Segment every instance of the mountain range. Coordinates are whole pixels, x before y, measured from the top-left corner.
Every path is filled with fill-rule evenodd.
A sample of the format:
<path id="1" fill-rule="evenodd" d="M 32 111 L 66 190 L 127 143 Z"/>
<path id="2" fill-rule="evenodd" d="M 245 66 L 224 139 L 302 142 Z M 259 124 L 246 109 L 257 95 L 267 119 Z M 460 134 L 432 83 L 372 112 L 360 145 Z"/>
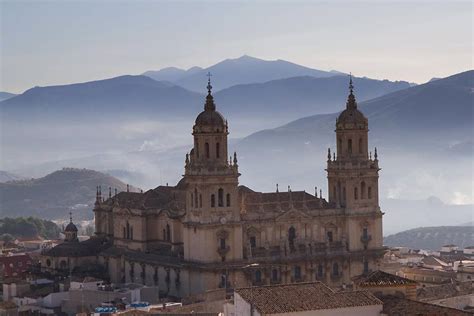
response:
<path id="1" fill-rule="evenodd" d="M 342 73 L 334 71 L 330 72 L 310 68 L 282 60 L 264 60 L 245 55 L 235 59 L 227 59 L 220 62 L 207 68 L 193 67 L 187 70 L 171 67 L 166 68 L 156 71 L 148 71 L 142 74 L 159 81 L 163 80 L 172 82 L 191 91 L 202 92 L 206 84 L 206 75 L 211 72 L 213 88 L 217 91 L 236 85 L 254 83 L 261 83 L 274 80 L 286 78 L 303 76 L 320 77 L 328 77 L 342 75 Z"/>
<path id="2" fill-rule="evenodd" d="M 103 173 L 86 169 L 82 169 L 64 168 L 64 169 L 56 171 L 41 178 L 26 180 L 12 181 L 5 183 L 0 183 L 0 195 L 1 199 L 0 208 L 0 217 L 34 216 L 42 218 L 51 219 L 68 218 L 69 212 L 73 212 L 76 219 L 90 219 L 94 216 L 91 211 L 95 200 L 96 192 L 96 186 L 101 185 L 103 198 L 107 196 L 109 186 L 113 191 L 116 187 L 118 192 L 127 190 L 127 185 L 118 179 Z M 130 190 L 138 190 L 130 186 Z"/>
<path id="3" fill-rule="evenodd" d="M 17 95 L 12 93 L 6 92 L 4 92 L 0 91 L 0 101 L 2 101 L 13 97 Z"/>
<path id="4" fill-rule="evenodd" d="M 384 238 L 384 245 L 392 247 L 399 246 L 408 247 L 412 249 L 420 249 L 438 251 L 445 245 L 452 244 L 456 245 L 462 249 L 466 247 L 474 245 L 474 227 L 470 226 L 439 226 L 435 227 L 421 227 L 404 231 L 388 236 Z"/>

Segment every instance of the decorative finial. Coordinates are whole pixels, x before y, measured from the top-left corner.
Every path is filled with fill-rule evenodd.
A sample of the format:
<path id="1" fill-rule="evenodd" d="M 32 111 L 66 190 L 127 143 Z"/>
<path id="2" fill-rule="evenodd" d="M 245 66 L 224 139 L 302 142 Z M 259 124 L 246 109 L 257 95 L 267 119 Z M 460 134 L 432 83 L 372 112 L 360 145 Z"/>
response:
<path id="1" fill-rule="evenodd" d="M 334 152 L 333 155 L 333 161 L 336 161 L 336 157 Z"/>
<path id="2" fill-rule="evenodd" d="M 279 186 L 277 182 L 276 187 L 276 192 L 279 193 Z"/>
<path id="3" fill-rule="evenodd" d="M 320 198 L 322 199 L 323 198 L 322 194 L 322 190 L 320 188 Z"/>
<path id="4" fill-rule="evenodd" d="M 72 223 L 72 212 L 69 212 L 70 218 L 70 223 Z"/>
<path id="5" fill-rule="evenodd" d="M 127 184 L 127 192 L 129 192 L 129 184 Z"/>
<path id="6" fill-rule="evenodd" d="M 375 147 L 374 156 L 375 160 L 377 160 L 378 159 L 377 148 L 378 147 Z"/>
<path id="7" fill-rule="evenodd" d="M 189 155 L 190 154 L 186 153 L 185 163 L 186 167 L 189 163 Z"/>
<path id="8" fill-rule="evenodd" d="M 353 94 L 353 87 L 354 89 L 353 84 L 352 77 L 352 73 L 350 73 L 350 79 L 349 86 L 350 94 Z"/>
<path id="9" fill-rule="evenodd" d="M 114 190 L 115 195 L 114 193 L 114 196 L 117 195 L 118 191 L 116 187 Z"/>
<path id="10" fill-rule="evenodd" d="M 112 194 L 112 189 L 113 188 L 109 187 L 109 198 L 111 198 Z"/>
<path id="11" fill-rule="evenodd" d="M 315 197 L 317 198 L 318 197 L 318 193 L 317 186 L 315 186 Z"/>
<path id="12" fill-rule="evenodd" d="M 331 151 L 329 147 L 328 149 L 328 153 L 327 158 L 328 156 L 328 161 L 331 160 Z"/>
<path id="13" fill-rule="evenodd" d="M 211 77 L 212 75 L 209 71 L 206 75 L 208 78 L 207 91 L 208 89 L 208 95 L 211 95 L 212 88 L 211 81 Z"/>
<path id="14" fill-rule="evenodd" d="M 291 192 L 291 189 L 289 184 L 288 187 L 288 192 Z"/>
<path id="15" fill-rule="evenodd" d="M 212 94 L 212 87 L 210 77 L 212 76 L 210 72 L 207 73 L 208 79 L 208 84 L 207 86 L 208 94 L 206 97 L 206 102 L 204 107 L 205 111 L 214 111 L 216 110 L 216 106 L 215 106 Z"/>
<path id="16" fill-rule="evenodd" d="M 350 72 L 349 90 L 349 92 L 350 92 L 347 100 L 346 107 L 348 109 L 356 109 L 357 107 L 357 105 L 354 94 L 353 93 L 354 88 L 353 84 L 352 75 Z"/>
<path id="17" fill-rule="evenodd" d="M 233 161 L 234 165 L 237 165 L 238 160 L 237 159 L 237 155 L 235 151 L 234 153 L 234 157 Z"/>
<path id="18" fill-rule="evenodd" d="M 372 153 L 370 150 L 369 155 L 369 160 L 372 160 Z"/>
<path id="19" fill-rule="evenodd" d="M 232 156 L 229 156 L 229 165 L 232 166 Z"/>

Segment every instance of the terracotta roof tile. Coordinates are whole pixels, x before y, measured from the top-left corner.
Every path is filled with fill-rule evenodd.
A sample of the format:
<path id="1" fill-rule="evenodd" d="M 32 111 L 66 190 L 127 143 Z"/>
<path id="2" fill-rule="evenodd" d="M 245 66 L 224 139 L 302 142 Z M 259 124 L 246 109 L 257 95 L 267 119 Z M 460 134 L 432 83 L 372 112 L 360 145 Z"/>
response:
<path id="1" fill-rule="evenodd" d="M 357 285 L 362 287 L 369 286 L 369 287 L 374 286 L 382 286 L 405 285 L 415 285 L 418 283 L 412 280 L 395 275 L 391 274 L 378 270 L 370 273 L 366 276 L 361 277 L 354 280 Z"/>

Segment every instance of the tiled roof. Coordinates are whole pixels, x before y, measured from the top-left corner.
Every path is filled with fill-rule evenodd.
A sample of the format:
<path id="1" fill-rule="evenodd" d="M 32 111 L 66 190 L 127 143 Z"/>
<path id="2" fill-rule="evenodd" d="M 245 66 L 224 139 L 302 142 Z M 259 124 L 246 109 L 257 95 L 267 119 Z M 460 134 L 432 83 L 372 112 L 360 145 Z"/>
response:
<path id="1" fill-rule="evenodd" d="M 383 313 L 387 315 L 421 316 L 451 316 L 472 315 L 472 313 L 452 308 L 421 302 L 393 296 L 380 297 L 383 302 Z"/>
<path id="2" fill-rule="evenodd" d="M 367 276 L 358 278 L 354 281 L 358 284 L 357 285 L 362 287 L 381 286 L 407 285 L 416 285 L 417 283 L 415 281 L 395 275 L 391 274 L 379 270 L 369 273 Z"/>
<path id="3" fill-rule="evenodd" d="M 250 303 L 262 314 L 268 314 L 294 312 L 351 307 L 377 305 L 382 305 L 382 302 L 369 292 L 363 291 L 341 292 L 335 292 L 321 282 L 315 282 L 313 283 L 303 283 L 257 287 L 236 289 L 235 291 L 246 301 Z"/>
<path id="4" fill-rule="evenodd" d="M 56 246 L 51 249 L 47 250 L 43 253 L 44 256 L 59 257 L 72 257 L 95 256 L 101 251 L 111 246 L 103 239 L 93 237 L 87 240 L 80 242 L 65 242 Z"/>
<path id="5" fill-rule="evenodd" d="M 449 264 L 439 259 L 432 256 L 428 256 L 424 258 L 423 257 L 422 262 L 423 264 L 428 265 L 444 267 L 449 266 Z"/>

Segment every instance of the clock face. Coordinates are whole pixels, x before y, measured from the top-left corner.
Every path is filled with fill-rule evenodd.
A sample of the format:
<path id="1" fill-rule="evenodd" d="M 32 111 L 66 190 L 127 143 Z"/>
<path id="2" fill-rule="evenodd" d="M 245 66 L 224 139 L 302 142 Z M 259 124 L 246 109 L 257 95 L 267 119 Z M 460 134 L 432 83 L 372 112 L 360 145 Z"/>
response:
<path id="1" fill-rule="evenodd" d="M 223 216 L 220 220 L 221 224 L 225 224 L 226 222 L 226 218 L 224 217 Z"/>

